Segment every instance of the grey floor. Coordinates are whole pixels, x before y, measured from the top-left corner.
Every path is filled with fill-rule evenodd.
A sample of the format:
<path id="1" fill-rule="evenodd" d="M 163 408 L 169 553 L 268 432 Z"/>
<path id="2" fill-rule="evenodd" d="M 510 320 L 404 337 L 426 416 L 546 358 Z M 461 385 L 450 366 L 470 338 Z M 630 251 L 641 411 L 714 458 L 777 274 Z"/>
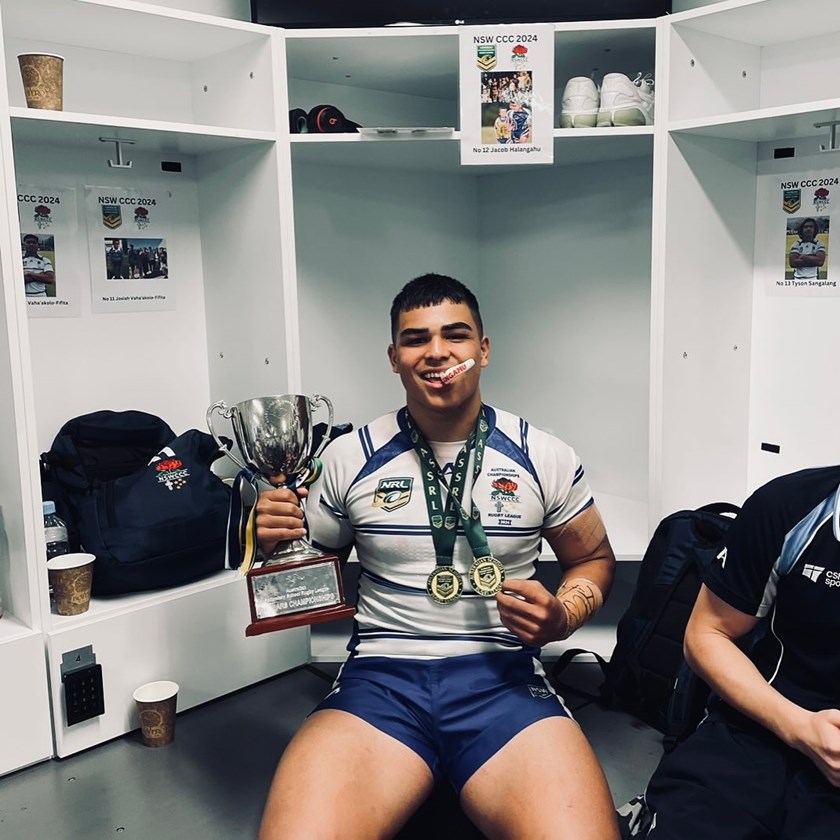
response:
<path id="1" fill-rule="evenodd" d="M 175 743 L 160 749 L 145 748 L 136 732 L 66 759 L 49 761 L 0 778 L 0 840 L 168 840 L 176 838 L 223 840 L 255 837 L 271 776 L 283 749 L 312 707 L 326 693 L 338 666 L 320 663 L 303 668 L 178 715 Z M 662 753 L 660 734 L 622 713 L 604 710 L 570 690 L 564 697 L 589 738 L 605 769 L 617 805 L 640 793 Z M 442 824 L 450 826 L 445 836 L 463 840 L 478 836 L 467 823 L 441 821 L 439 811 L 450 806 L 445 792 L 423 807 L 400 837 L 405 840 L 440 836 Z M 590 690 L 598 684 L 598 670 L 595 664 L 575 664 L 567 672 L 566 682 L 575 689 Z"/>

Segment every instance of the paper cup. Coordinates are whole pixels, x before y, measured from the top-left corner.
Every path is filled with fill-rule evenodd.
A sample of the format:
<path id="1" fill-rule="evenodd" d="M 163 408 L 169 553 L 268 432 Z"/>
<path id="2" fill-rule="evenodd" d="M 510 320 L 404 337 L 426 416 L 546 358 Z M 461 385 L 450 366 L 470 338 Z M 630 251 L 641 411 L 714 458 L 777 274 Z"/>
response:
<path id="1" fill-rule="evenodd" d="M 160 747 L 170 744 L 174 739 L 177 699 L 179 684 L 165 680 L 148 683 L 136 689 L 133 696 L 137 706 L 142 737 L 144 744 L 150 747 Z"/>
<path id="2" fill-rule="evenodd" d="M 26 53 L 17 55 L 26 99 L 27 107 L 37 109 L 63 110 L 63 66 L 64 58 L 58 55 L 46 53 Z"/>
<path id="3" fill-rule="evenodd" d="M 59 615 L 70 616 L 85 613 L 89 608 L 93 573 L 94 555 L 83 553 L 70 553 L 55 557 L 47 561 L 49 583 L 52 589 L 56 611 Z"/>

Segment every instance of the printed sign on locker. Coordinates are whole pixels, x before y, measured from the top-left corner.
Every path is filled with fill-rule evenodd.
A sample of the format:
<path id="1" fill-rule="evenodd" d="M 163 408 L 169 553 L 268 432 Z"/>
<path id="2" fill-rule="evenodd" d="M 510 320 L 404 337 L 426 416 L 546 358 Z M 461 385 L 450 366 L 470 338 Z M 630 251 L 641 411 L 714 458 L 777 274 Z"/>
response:
<path id="1" fill-rule="evenodd" d="M 77 238 L 78 226 L 75 190 L 18 184 L 18 204 L 21 238 L 21 253 L 27 310 L 30 317 L 56 317 L 79 316 L 80 310 L 79 257 L 77 251 Z"/>
<path id="2" fill-rule="evenodd" d="M 554 30 L 551 25 L 525 26 L 463 27 L 459 30 L 461 163 L 482 165 L 544 163 L 553 163 Z"/>
<path id="3" fill-rule="evenodd" d="M 840 268 L 833 268 L 830 264 L 831 213 L 840 197 L 840 172 L 828 171 L 794 176 L 779 182 L 779 196 L 778 213 L 780 234 L 784 236 L 783 259 L 780 270 L 769 279 L 769 293 L 781 296 L 816 297 L 837 296 Z"/>
<path id="4" fill-rule="evenodd" d="M 114 312 L 171 310 L 175 308 L 175 284 L 170 272 L 171 211 L 174 204 L 171 192 L 163 189 L 153 190 L 92 186 L 86 186 L 87 207 L 90 241 L 92 311 L 97 312 Z"/>

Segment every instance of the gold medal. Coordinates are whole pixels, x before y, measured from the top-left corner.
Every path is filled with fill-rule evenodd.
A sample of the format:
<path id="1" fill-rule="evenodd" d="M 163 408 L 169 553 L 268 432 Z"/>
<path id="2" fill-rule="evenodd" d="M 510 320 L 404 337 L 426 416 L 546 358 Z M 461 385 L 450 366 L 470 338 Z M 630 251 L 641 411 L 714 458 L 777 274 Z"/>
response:
<path id="1" fill-rule="evenodd" d="M 426 589 L 431 599 L 440 604 L 447 605 L 454 603 L 460 598 L 463 590 L 463 581 L 459 572 L 452 566 L 437 566 L 428 577 Z"/>
<path id="2" fill-rule="evenodd" d="M 470 568 L 469 575 L 471 583 L 475 592 L 482 597 L 492 597 L 502 590 L 503 583 L 505 579 L 505 573 L 503 564 L 490 554 L 476 559 Z"/>

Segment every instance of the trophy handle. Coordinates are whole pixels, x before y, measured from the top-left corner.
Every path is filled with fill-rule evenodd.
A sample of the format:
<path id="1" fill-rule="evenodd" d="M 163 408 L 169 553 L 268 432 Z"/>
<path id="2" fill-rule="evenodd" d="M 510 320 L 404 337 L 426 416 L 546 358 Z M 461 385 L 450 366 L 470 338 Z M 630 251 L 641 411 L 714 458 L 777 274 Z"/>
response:
<path id="1" fill-rule="evenodd" d="M 313 459 L 317 459 L 329 442 L 334 419 L 333 406 L 330 400 L 326 397 L 321 395 L 316 394 L 309 398 L 310 409 L 314 412 L 319 404 L 323 403 L 327 406 L 328 414 L 327 428 L 319 446 L 312 456 Z"/>
<path id="2" fill-rule="evenodd" d="M 206 413 L 206 422 L 211 435 L 221 450 L 242 469 L 247 469 L 246 465 L 236 457 L 233 453 L 220 439 L 214 428 L 212 414 L 217 410 L 225 419 L 232 420 L 236 410 L 235 407 L 228 407 L 224 401 L 220 400 L 209 407 Z"/>

